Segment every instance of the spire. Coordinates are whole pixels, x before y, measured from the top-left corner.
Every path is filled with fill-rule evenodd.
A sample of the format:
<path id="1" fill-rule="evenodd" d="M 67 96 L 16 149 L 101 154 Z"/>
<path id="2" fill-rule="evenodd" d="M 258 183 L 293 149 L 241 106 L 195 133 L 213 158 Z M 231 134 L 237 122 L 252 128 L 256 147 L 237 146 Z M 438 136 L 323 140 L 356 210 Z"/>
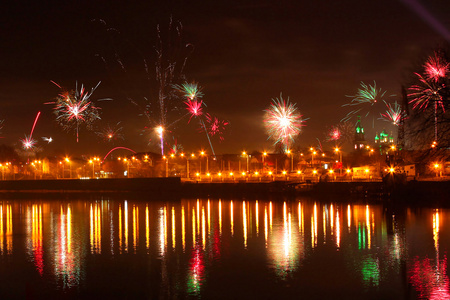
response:
<path id="1" fill-rule="evenodd" d="M 359 115 L 356 124 L 355 129 L 354 146 L 355 150 L 359 150 L 364 148 L 366 144 L 365 138 L 364 135 L 364 129 L 361 125 L 361 120 Z"/>

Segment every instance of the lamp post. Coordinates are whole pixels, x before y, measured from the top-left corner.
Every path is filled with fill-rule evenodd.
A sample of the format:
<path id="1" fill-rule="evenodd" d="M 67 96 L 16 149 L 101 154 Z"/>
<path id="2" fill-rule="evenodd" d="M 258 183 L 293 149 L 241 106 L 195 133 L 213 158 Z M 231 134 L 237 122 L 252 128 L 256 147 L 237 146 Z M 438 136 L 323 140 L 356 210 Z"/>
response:
<path id="1" fill-rule="evenodd" d="M 168 157 L 164 156 L 163 157 L 164 161 L 165 159 L 165 177 L 168 177 Z"/>
<path id="2" fill-rule="evenodd" d="M 436 163 L 435 162 L 434 167 L 436 173 L 436 177 L 438 177 L 440 174 L 439 170 L 440 172 L 440 164 Z"/>
<path id="3" fill-rule="evenodd" d="M 314 155 L 318 154 L 312 149 L 314 148 L 310 148 L 311 152 L 312 150 L 311 166 L 312 167 L 313 167 L 314 157 Z"/>
<path id="4" fill-rule="evenodd" d="M 289 148 L 287 151 L 286 149 L 286 153 L 290 156 L 291 160 L 291 169 L 290 167 L 291 170 L 289 171 L 293 172 L 293 154 Z"/>
<path id="5" fill-rule="evenodd" d="M 125 158 L 123 160 L 124 163 L 127 163 L 127 177 L 129 178 L 131 177 L 129 164 L 129 159 Z"/>
<path id="6" fill-rule="evenodd" d="M 67 156 L 65 159 L 65 163 L 66 161 L 69 165 L 69 176 L 70 180 L 72 178 L 71 167 L 71 163 L 69 158 Z M 63 176 L 64 178 L 64 173 Z"/>
<path id="7" fill-rule="evenodd" d="M 262 168 L 261 172 L 264 172 L 265 166 L 265 157 L 267 156 L 267 152 L 265 150 L 262 155 Z"/>
<path id="8" fill-rule="evenodd" d="M 208 160 L 208 155 L 206 155 L 205 151 L 202 150 L 200 153 L 200 155 L 201 157 L 206 156 L 206 173 L 210 172 L 209 171 Z M 200 160 L 200 174 L 201 172 L 201 158 Z"/>
<path id="9" fill-rule="evenodd" d="M 92 164 L 92 178 L 94 178 L 94 173 L 95 175 L 94 168 L 94 163 L 92 159 L 88 161 L 90 162 L 88 163 Z"/>
<path id="10" fill-rule="evenodd" d="M 339 160 L 340 164 L 339 175 L 343 174 L 342 173 L 342 167 L 343 169 L 342 160 L 342 153 L 338 147 L 336 147 L 335 150 L 336 153 L 339 153 Z"/>
<path id="11" fill-rule="evenodd" d="M 243 156 L 247 157 L 246 158 L 246 170 L 248 174 L 249 168 L 248 155 L 245 150 L 244 152 L 243 150 L 242 155 Z"/>
<path id="12" fill-rule="evenodd" d="M 190 176 L 189 161 L 189 159 L 187 159 L 187 160 L 187 177 L 189 180 Z M 193 158 L 194 160 L 195 156 L 192 152 L 191 157 L 192 160 Z"/>

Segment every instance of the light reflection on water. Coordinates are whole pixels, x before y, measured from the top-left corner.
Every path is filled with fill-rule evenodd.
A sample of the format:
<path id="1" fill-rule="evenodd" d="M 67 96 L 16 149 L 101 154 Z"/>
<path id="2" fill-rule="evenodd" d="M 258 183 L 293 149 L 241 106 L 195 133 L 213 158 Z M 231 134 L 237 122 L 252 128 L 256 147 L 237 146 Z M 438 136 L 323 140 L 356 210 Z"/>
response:
<path id="1" fill-rule="evenodd" d="M 29 283 L 30 277 L 38 286 L 41 282 L 47 289 L 47 296 L 54 291 L 66 292 L 71 291 L 89 293 L 99 286 L 109 289 L 112 296 L 123 297 L 116 290 L 130 288 L 125 282 L 134 281 L 142 283 L 133 286 L 134 292 L 149 297 L 173 298 L 191 296 L 226 298 L 231 295 L 238 298 L 246 286 L 257 294 L 252 287 L 258 286 L 262 297 L 269 297 L 268 290 L 281 297 L 293 297 L 300 292 L 318 299 L 328 295 L 319 288 L 329 288 L 334 294 L 356 299 L 364 295 L 382 295 L 383 299 L 403 297 L 426 299 L 450 299 L 446 254 L 450 241 L 446 236 L 450 211 L 442 209 L 406 208 L 394 211 L 380 204 L 374 205 L 308 201 L 304 200 L 278 201 L 245 200 L 239 201 L 197 199 L 175 202 L 149 202 L 128 200 L 70 201 L 4 201 L 0 203 L 0 278 L 7 278 L 10 272 L 25 273 L 24 279 L 8 287 L 7 282 L 0 286 L 3 291 L 11 288 L 11 294 Z"/>

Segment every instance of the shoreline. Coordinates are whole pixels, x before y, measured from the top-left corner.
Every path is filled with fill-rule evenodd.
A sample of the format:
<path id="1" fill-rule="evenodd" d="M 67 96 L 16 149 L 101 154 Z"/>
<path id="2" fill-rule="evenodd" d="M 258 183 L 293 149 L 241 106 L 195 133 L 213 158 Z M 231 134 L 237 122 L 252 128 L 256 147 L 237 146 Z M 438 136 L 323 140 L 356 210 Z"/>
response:
<path id="1" fill-rule="evenodd" d="M 293 181 L 247 182 L 184 182 L 178 177 L 160 178 L 93 179 L 88 180 L 72 179 L 46 180 L 0 181 L 0 195 L 16 197 L 30 195 L 48 196 L 67 195 L 75 196 L 82 194 L 135 194 L 173 198 L 207 197 L 226 198 L 245 198 L 250 197 L 263 198 L 285 196 L 289 197 L 296 196 L 314 197 L 323 199 L 340 198 L 346 198 L 356 200 L 383 200 L 408 203 L 426 202 L 448 205 L 450 197 L 450 180 L 434 181 L 410 181 L 401 183 L 395 182 L 367 181 L 358 181 L 344 182 L 340 181 L 318 182 L 312 183 Z"/>

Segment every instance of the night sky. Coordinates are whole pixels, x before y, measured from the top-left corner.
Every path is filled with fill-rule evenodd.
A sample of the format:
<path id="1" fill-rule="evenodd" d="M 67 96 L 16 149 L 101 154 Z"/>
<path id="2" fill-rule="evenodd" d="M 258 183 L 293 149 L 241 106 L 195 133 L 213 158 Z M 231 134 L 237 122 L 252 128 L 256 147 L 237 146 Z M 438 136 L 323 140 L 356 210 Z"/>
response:
<path id="1" fill-rule="evenodd" d="M 206 112 L 230 122 L 223 143 L 213 136 L 212 141 L 216 154 L 268 149 L 273 150 L 272 141 L 268 140 L 263 124 L 264 110 L 268 108 L 272 98 L 283 96 L 296 104 L 306 121 L 298 140 L 299 145 L 308 147 L 324 140 L 329 127 L 338 123 L 350 109 L 342 105 L 352 100 L 345 95 L 354 95 L 362 82 L 370 85 L 374 82 L 389 95 L 401 95 L 401 85 L 407 83 L 417 62 L 434 48 L 450 40 L 450 5 L 445 1 L 386 0 L 372 1 L 343 0 L 339 1 L 157 1 L 80 1 L 36 1 L 32 5 L 16 1 L 3 5 L 0 17 L 1 54 L 0 59 L 0 119 L 4 119 L 1 143 L 20 147 L 20 139 L 29 134 L 37 111 L 42 113 L 33 135 L 42 149 L 41 156 L 63 153 L 103 155 L 114 146 L 128 147 L 136 151 L 158 151 L 154 134 L 142 130 L 149 125 L 145 118 L 139 117 L 140 110 L 127 99 L 127 94 L 137 101 L 155 96 L 154 47 L 156 43 L 156 25 L 167 28 L 171 16 L 183 24 L 183 41 L 193 45 L 193 51 L 189 55 L 184 72 L 188 81 L 198 82 L 203 89 Z M 92 98 L 101 109 L 101 119 L 93 127 L 100 128 L 121 122 L 125 139 L 112 145 L 101 141 L 94 132 L 81 129 L 79 144 L 74 133 L 67 133 L 56 123 L 52 105 L 44 104 L 55 99 L 61 90 L 50 81 L 56 82 L 67 89 L 83 84 L 89 89 L 101 81 Z M 198 122 L 184 118 L 170 128 L 186 151 L 210 150 L 205 134 L 198 132 Z M 395 128 L 385 122 L 371 119 L 362 121 L 369 140 L 382 129 L 395 132 Z M 122 72 L 113 63 L 115 54 L 120 54 L 127 72 Z M 144 59 L 148 61 L 150 82 L 144 71 Z M 50 136 L 55 140 L 49 145 L 40 138 Z M 114 99 L 110 101 L 96 101 L 105 98 Z"/>

